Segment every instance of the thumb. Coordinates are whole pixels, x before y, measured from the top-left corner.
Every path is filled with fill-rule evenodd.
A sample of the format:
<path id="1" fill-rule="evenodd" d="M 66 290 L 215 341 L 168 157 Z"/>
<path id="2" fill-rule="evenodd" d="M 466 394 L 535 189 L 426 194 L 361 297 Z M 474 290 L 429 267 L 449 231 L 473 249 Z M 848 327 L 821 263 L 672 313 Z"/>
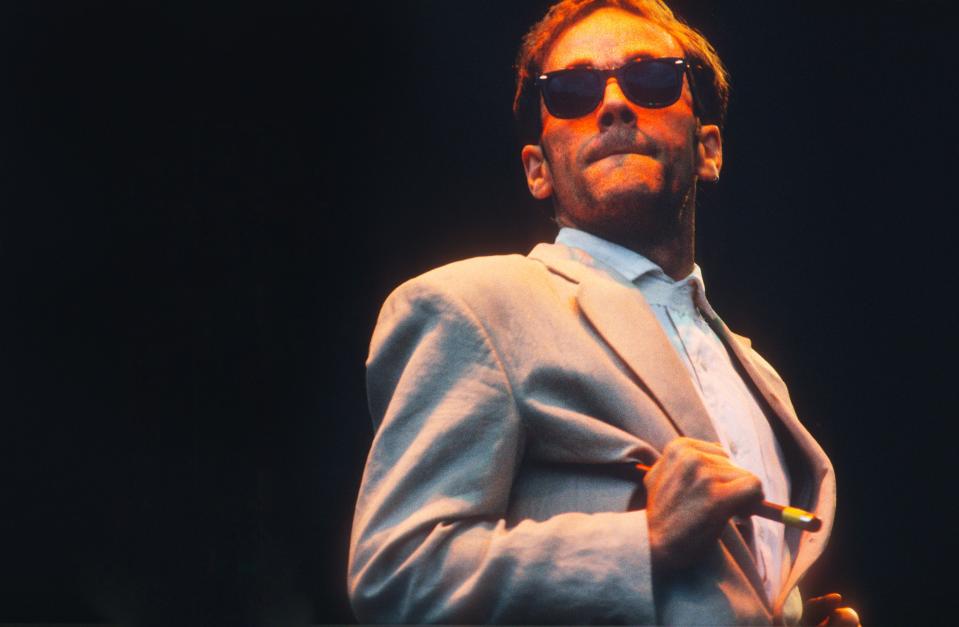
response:
<path id="1" fill-rule="evenodd" d="M 860 627 L 860 620 L 856 611 L 849 607 L 842 607 L 833 611 L 825 625 L 829 627 Z"/>
<path id="2" fill-rule="evenodd" d="M 827 619 L 840 605 L 842 601 L 841 595 L 837 593 L 832 593 L 822 596 L 810 598 L 806 600 L 803 614 L 803 623 L 807 625 L 818 626 L 822 624 L 828 624 Z"/>

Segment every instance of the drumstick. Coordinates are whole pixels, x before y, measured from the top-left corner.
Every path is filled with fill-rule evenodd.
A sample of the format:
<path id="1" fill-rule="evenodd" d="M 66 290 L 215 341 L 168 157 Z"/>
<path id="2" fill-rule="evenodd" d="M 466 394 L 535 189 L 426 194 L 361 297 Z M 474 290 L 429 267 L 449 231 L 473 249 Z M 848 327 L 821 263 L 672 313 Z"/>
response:
<path id="1" fill-rule="evenodd" d="M 764 500 L 752 509 L 749 514 L 754 515 L 808 531 L 815 532 L 821 528 L 823 522 L 814 514 L 798 508 L 780 505 Z M 635 463 L 635 469 L 645 474 L 651 467 L 640 463 Z"/>

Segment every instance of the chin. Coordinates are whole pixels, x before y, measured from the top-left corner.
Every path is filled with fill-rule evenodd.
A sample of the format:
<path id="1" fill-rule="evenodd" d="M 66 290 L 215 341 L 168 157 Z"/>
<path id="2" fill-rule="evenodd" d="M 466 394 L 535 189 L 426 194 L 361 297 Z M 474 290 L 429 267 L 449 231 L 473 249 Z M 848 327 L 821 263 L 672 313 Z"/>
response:
<path id="1" fill-rule="evenodd" d="M 665 185 L 665 176 L 661 170 L 647 167 L 620 168 L 592 173 L 586 182 L 594 198 L 600 201 L 605 198 L 609 199 L 626 195 L 643 196 L 656 195 L 661 194 Z"/>
<path id="2" fill-rule="evenodd" d="M 601 189 L 595 190 L 593 197 L 596 205 L 606 207 L 622 207 L 633 209 L 649 204 L 659 204 L 659 199 L 663 194 L 663 187 L 659 184 L 650 184 L 646 182 L 633 180 L 624 185 L 608 185 Z"/>
<path id="3" fill-rule="evenodd" d="M 653 187 L 642 185 L 602 190 L 602 195 L 596 197 L 593 206 L 597 209 L 593 217 L 596 222 L 603 224 L 603 229 L 612 234 L 617 232 L 621 234 L 630 233 L 637 235 L 644 233 L 651 235 L 669 229 L 677 224 L 682 208 L 682 203 L 676 201 L 672 194 L 661 186 Z"/>

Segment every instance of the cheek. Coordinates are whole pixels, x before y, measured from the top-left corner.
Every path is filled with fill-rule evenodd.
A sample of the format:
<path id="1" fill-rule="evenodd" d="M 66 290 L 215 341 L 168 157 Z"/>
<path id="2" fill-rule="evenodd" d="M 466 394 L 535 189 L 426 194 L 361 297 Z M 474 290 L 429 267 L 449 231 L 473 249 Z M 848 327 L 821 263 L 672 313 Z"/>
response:
<path id="1" fill-rule="evenodd" d="M 656 143 L 659 150 L 659 159 L 667 169 L 683 173 L 695 167 L 698 148 L 698 142 L 696 138 L 695 120 L 691 124 L 689 118 L 677 116 L 670 124 L 659 125 L 656 129 L 657 133 L 654 137 L 650 128 L 650 138 Z"/>
<path id="2" fill-rule="evenodd" d="M 570 133 L 588 136 L 595 133 L 595 129 L 596 121 L 589 115 L 574 119 L 564 119 L 556 118 L 547 114 L 542 117 L 543 123 L 542 128 L 543 134 L 552 133 L 557 134 Z"/>
<path id="3" fill-rule="evenodd" d="M 565 133 L 544 133 L 541 143 L 551 171 L 556 180 L 561 180 L 573 174 L 576 168 L 575 159 L 575 145 L 572 137 Z"/>
<path id="4" fill-rule="evenodd" d="M 544 123 L 541 137 L 543 145 L 548 145 L 551 149 L 551 158 L 561 158 L 567 162 L 573 162 L 577 160 L 579 153 L 588 141 L 596 135 L 595 122 L 589 116 L 573 120 L 563 120 L 547 116 Z"/>

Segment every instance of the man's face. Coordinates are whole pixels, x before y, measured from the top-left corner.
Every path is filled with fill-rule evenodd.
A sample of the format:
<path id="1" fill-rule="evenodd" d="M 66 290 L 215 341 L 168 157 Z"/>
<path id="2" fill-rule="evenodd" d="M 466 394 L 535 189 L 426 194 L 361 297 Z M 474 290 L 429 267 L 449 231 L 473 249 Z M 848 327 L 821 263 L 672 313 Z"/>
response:
<path id="1" fill-rule="evenodd" d="M 688 202 L 696 175 L 717 178 L 719 163 L 708 162 L 710 147 L 719 149 L 719 132 L 717 127 L 702 127 L 710 137 L 703 143 L 693 112 L 693 99 L 687 83 L 679 100 L 666 108 L 646 109 L 627 100 L 615 78 L 608 79 L 602 103 L 587 115 L 574 119 L 553 118 L 541 102 L 542 134 L 539 146 L 524 146 L 523 159 L 532 193 L 539 198 L 553 197 L 561 224 L 575 226 L 614 240 L 643 236 L 655 238 L 663 229 L 672 229 Z M 607 8 L 595 11 L 563 32 L 550 50 L 544 64 L 544 73 L 574 67 L 615 68 L 637 58 L 685 57 L 682 48 L 664 29 L 639 16 L 619 9 Z"/>

